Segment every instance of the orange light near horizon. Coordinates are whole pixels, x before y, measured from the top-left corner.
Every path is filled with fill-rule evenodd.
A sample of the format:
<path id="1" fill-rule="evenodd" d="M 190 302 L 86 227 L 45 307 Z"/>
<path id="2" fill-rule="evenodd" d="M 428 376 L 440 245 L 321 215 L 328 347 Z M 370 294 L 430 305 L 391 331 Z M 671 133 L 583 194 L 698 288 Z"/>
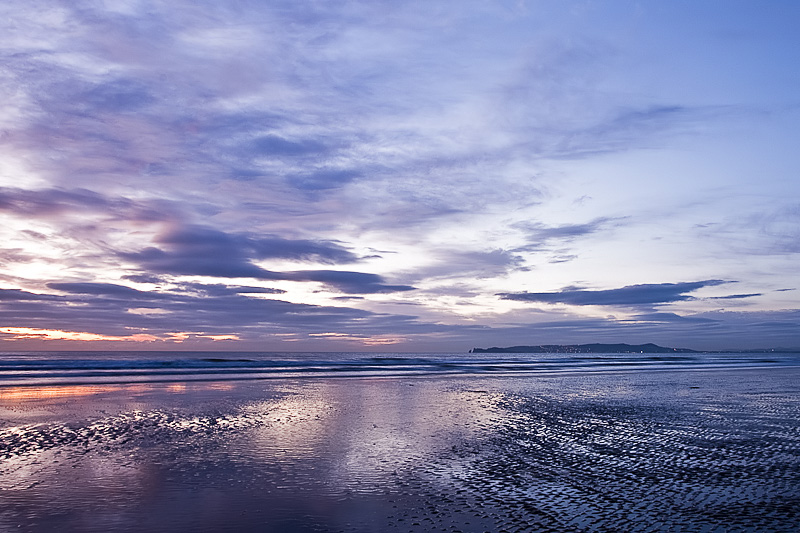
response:
<path id="1" fill-rule="evenodd" d="M 115 336 L 84 332 L 79 332 L 50 329 L 15 327 L 0 327 L 0 334 L 12 335 L 6 339 L 10 341 L 25 340 L 63 340 L 83 342 L 111 341 L 116 342 L 168 342 L 181 343 L 193 337 L 207 339 L 214 341 L 240 340 L 239 336 L 232 334 L 207 334 L 200 332 L 171 332 L 161 336 L 144 333 L 139 333 L 123 336 Z"/>
<path id="2" fill-rule="evenodd" d="M 136 334 L 125 336 L 112 336 L 86 332 L 78 332 L 59 330 L 17 327 L 0 327 L 0 333 L 4 333 L 13 336 L 11 340 L 27 339 L 52 340 L 95 341 L 119 341 L 150 342 L 162 340 L 155 336 L 148 334 Z"/>
<path id="3" fill-rule="evenodd" d="M 169 334 L 169 340 L 179 343 L 181 343 L 185 340 L 189 338 L 190 334 L 186 332 L 174 332 Z"/>

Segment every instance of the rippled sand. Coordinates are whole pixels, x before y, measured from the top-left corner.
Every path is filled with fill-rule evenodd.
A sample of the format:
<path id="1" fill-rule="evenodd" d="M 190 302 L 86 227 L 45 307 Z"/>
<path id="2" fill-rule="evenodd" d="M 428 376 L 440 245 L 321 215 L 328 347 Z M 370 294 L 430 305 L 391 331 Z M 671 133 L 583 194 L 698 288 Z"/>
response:
<path id="1" fill-rule="evenodd" d="M 800 516 L 800 369 L 587 374 L 541 376 L 368 379 L 324 379 L 0 389 L 0 531 L 465 531 L 796 531 Z"/>

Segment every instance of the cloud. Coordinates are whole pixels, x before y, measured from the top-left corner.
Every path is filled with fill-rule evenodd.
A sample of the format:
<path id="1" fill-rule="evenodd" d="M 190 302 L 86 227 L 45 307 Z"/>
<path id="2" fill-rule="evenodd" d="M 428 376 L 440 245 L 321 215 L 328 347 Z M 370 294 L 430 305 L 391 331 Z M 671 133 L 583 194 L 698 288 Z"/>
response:
<path id="1" fill-rule="evenodd" d="M 746 203 L 722 214 L 719 222 L 700 225 L 696 228 L 699 235 L 710 245 L 716 245 L 740 255 L 756 256 L 788 256 L 800 254 L 800 205 L 784 197 L 771 198 L 764 204 L 758 197 L 742 196 Z"/>
<path id="2" fill-rule="evenodd" d="M 0 291 L 0 323 L 6 328 L 32 328 L 130 338 L 173 338 L 176 332 L 192 332 L 205 335 L 238 335 L 253 350 L 270 339 L 279 339 L 286 334 L 298 339 L 310 335 L 341 335 L 362 339 L 390 335 L 416 338 L 416 346 L 450 350 L 474 346 L 595 342 L 655 342 L 663 345 L 695 348 L 750 347 L 790 346 L 797 342 L 797 332 L 800 327 L 800 311 L 762 312 L 719 312 L 683 315 L 672 313 L 644 313 L 626 319 L 582 317 L 565 312 L 535 313 L 526 324 L 488 326 L 484 325 L 450 325 L 421 320 L 413 316 L 384 314 L 351 308 L 297 304 L 259 296 L 254 287 L 218 284 L 187 283 L 156 291 L 137 291 L 134 298 L 119 285 L 98 283 L 60 284 L 60 294 L 41 294 L 9 289 Z M 743 331 L 749 332 L 745 337 L 736 334 Z"/>
<path id="3" fill-rule="evenodd" d="M 0 289 L 0 301 L 32 301 L 55 300 L 59 300 L 60 298 L 53 295 L 39 294 L 21 290 L 19 289 Z"/>
<path id="4" fill-rule="evenodd" d="M 383 277 L 370 273 L 327 270 L 317 270 L 315 271 L 299 271 L 282 273 L 283 279 L 298 281 L 311 281 L 323 283 L 343 292 L 351 294 L 370 294 L 400 292 L 415 290 L 415 287 L 406 285 L 385 285 Z"/>
<path id="5" fill-rule="evenodd" d="M 625 322 L 634 323 L 661 323 L 668 324 L 705 323 L 707 324 L 716 322 L 715 320 L 695 315 L 682 316 L 676 313 L 663 312 L 640 313 Z"/>
<path id="6" fill-rule="evenodd" d="M 265 287 L 245 286 L 231 286 L 220 284 L 180 283 L 179 287 L 181 291 L 198 291 L 213 296 L 226 296 L 242 294 L 285 294 L 287 291 L 281 289 Z"/>
<path id="7" fill-rule="evenodd" d="M 325 168 L 310 172 L 287 177 L 288 182 L 295 188 L 308 191 L 318 191 L 338 188 L 357 179 L 363 175 L 361 171 L 346 169 L 335 169 Z"/>
<path id="8" fill-rule="evenodd" d="M 130 334 L 131 330 L 161 333 L 178 330 L 229 333 L 236 331 L 247 331 L 254 327 L 264 332 L 293 327 L 310 328 L 315 331 L 319 328 L 346 327 L 354 319 L 366 319 L 379 317 L 370 312 L 344 308 L 306 305 L 247 295 L 243 293 L 260 292 L 248 287 L 232 287 L 228 290 L 218 285 L 193 284 L 172 290 L 142 291 L 114 284 L 96 283 L 53 283 L 51 288 L 67 295 L 28 293 L 24 291 L 4 291 L 0 308 L 0 320 L 7 326 L 32 327 L 70 331 L 84 331 L 112 335 Z M 129 308 L 161 310 L 158 314 L 130 313 Z"/>
<path id="9" fill-rule="evenodd" d="M 782 207 L 762 216 L 761 220 L 755 222 L 760 223 L 760 237 L 769 248 L 771 253 L 786 254 L 795 254 L 800 253 L 800 204 L 793 204 Z"/>
<path id="10" fill-rule="evenodd" d="M 715 300 L 729 300 L 742 299 L 760 296 L 762 296 L 762 293 L 750 293 L 746 294 L 737 294 L 722 296 L 711 297 L 707 297 L 706 299 Z"/>
<path id="11" fill-rule="evenodd" d="M 488 279 L 506 275 L 508 272 L 524 268 L 524 259 L 517 254 L 503 249 L 497 249 L 486 251 L 452 250 L 441 249 L 430 253 L 428 259 L 432 264 L 414 270 L 405 274 L 404 278 L 416 281 L 446 280 L 467 278 L 471 280 L 478 279 Z"/>
<path id="12" fill-rule="evenodd" d="M 158 275 L 150 274 L 129 274 L 127 275 L 123 275 L 121 279 L 129 280 L 138 283 L 145 283 L 158 284 L 166 281 L 164 277 Z"/>
<path id="13" fill-rule="evenodd" d="M 17 25 L 6 30 L 23 41 L 24 52 L 8 57 L 18 82 L 35 110 L 14 125 L 11 143 L 25 151 L 52 182 L 88 186 L 113 176 L 133 176 L 137 185 L 149 184 L 178 194 L 184 189 L 229 179 L 288 185 L 302 192 L 340 190 L 359 180 L 395 198 L 396 212 L 414 214 L 413 207 L 439 203 L 428 215 L 444 216 L 504 194 L 517 179 L 496 171 L 505 162 L 596 151 L 598 142 L 607 150 L 612 136 L 622 150 L 693 113 L 687 106 L 655 104 L 637 106 L 598 105 L 590 82 L 602 73 L 608 50 L 589 40 L 543 40 L 531 38 L 519 13 L 510 19 L 504 7 L 484 7 L 479 18 L 470 10 L 408 6 L 253 4 L 243 10 L 185 4 L 129 6 L 124 12 L 64 2 L 57 8 L 61 23 L 38 24 L 35 10 L 13 9 Z M 510 40 L 492 55 L 480 45 L 475 33 L 491 39 L 500 20 L 511 24 Z M 446 180 L 474 184 L 471 191 L 439 186 Z M 480 179 L 487 171 L 510 187 L 494 187 Z M 404 194 L 391 195 L 406 186 L 396 175 L 417 178 Z M 603 108 L 583 121 L 579 111 Z M 503 135 L 486 134 L 501 125 Z M 431 8 L 443 16 L 430 17 Z"/>
<path id="14" fill-rule="evenodd" d="M 275 236 L 257 236 L 243 233 L 231 234 L 207 226 L 181 225 L 157 237 L 156 242 L 164 248 L 148 247 L 136 252 L 118 252 L 121 258 L 138 263 L 149 272 L 179 275 L 199 275 L 228 278 L 235 277 L 250 277 L 260 279 L 285 279 L 278 273 L 271 272 L 256 265 L 252 261 L 262 259 L 285 259 L 297 261 L 330 263 L 359 261 L 358 257 L 342 246 L 332 242 L 288 239 Z"/>
<path id="15" fill-rule="evenodd" d="M 75 294 L 91 295 L 95 296 L 131 299 L 163 299 L 163 295 L 156 293 L 143 292 L 133 288 L 117 284 L 85 282 L 55 282 L 53 283 L 48 283 L 46 287 L 59 291 Z"/>
<path id="16" fill-rule="evenodd" d="M 105 196 L 86 189 L 75 189 L 68 191 L 59 189 L 31 190 L 17 188 L 4 187 L 0 189 L 0 210 L 9 212 L 14 214 L 37 217 L 42 216 L 52 216 L 67 212 L 73 212 L 88 209 L 92 210 L 107 209 L 113 204 Z M 117 207 L 129 207 L 133 203 L 128 201 L 115 202 Z"/>
<path id="17" fill-rule="evenodd" d="M 232 234 L 204 226 L 188 225 L 176 228 L 160 236 L 157 241 L 163 248 L 151 247 L 135 252 L 119 252 L 120 258 L 135 262 L 149 273 L 180 275 L 195 275 L 225 278 L 252 278 L 264 280 L 280 280 L 322 283 L 338 291 L 354 294 L 370 294 L 414 290 L 410 285 L 388 285 L 378 274 L 335 270 L 303 270 L 284 272 L 271 271 L 254 264 L 254 260 L 279 259 L 319 263 L 355 262 L 361 259 L 341 245 L 328 241 L 317 241 L 245 234 Z"/>
<path id="18" fill-rule="evenodd" d="M 728 282 L 721 280 L 707 280 L 695 282 L 648 284 L 631 285 L 616 289 L 602 290 L 592 290 L 568 288 L 552 293 L 499 293 L 501 299 L 520 301 L 546 303 L 559 303 L 571 305 L 612 305 L 633 306 L 659 304 L 690 300 L 695 298 L 687 294 L 704 287 L 720 285 Z"/>
<path id="19" fill-rule="evenodd" d="M 527 231 L 531 237 L 539 241 L 547 241 L 553 239 L 570 239 L 594 233 L 598 231 L 604 225 L 612 219 L 606 218 L 599 218 L 590 222 L 582 224 L 569 224 L 557 226 L 547 226 L 543 224 L 535 223 L 523 223 L 516 225 Z"/>
<path id="20" fill-rule="evenodd" d="M 69 224 L 84 225 L 89 217 L 100 217 L 108 221 L 122 221 L 129 223 L 166 222 L 180 217 L 182 209 L 175 203 L 157 199 L 141 201 L 119 196 L 112 196 L 81 188 L 65 189 L 61 188 L 29 189 L 10 187 L 0 187 L 0 212 L 27 219 L 35 218 L 46 221 L 57 222 L 63 231 Z M 48 236 L 27 229 L 24 233 L 34 238 L 46 240 Z"/>
<path id="21" fill-rule="evenodd" d="M 92 86 L 82 94 L 75 103 L 87 111 L 92 112 L 135 113 L 152 104 L 156 103 L 156 99 L 145 85 L 138 80 L 126 78 L 119 78 L 106 83 L 102 83 Z"/>
<path id="22" fill-rule="evenodd" d="M 51 289 L 59 293 L 39 294 L 18 290 L 0 290 L 0 323 L 9 335 L 16 329 L 61 332 L 77 340 L 99 340 L 103 337 L 116 337 L 133 341 L 180 340 L 183 331 L 195 338 L 199 335 L 234 336 L 249 343 L 250 349 L 259 349 L 263 342 L 281 343 L 286 336 L 302 339 L 314 334 L 337 333 L 362 340 L 366 346 L 374 338 L 410 333 L 421 335 L 453 331 L 461 328 L 420 321 L 414 316 L 377 313 L 353 308 L 293 303 L 265 296 L 283 292 L 266 288 L 234 285 L 191 283 L 178 284 L 152 291 L 137 290 L 116 284 L 86 282 L 82 283 L 52 283 Z"/>
<path id="23" fill-rule="evenodd" d="M 158 238 L 156 242 L 171 248 L 174 256 L 194 260 L 211 257 L 220 260 L 227 258 L 234 260 L 257 259 L 286 259 L 298 261 L 327 263 L 332 264 L 358 262 L 360 258 L 342 246 L 333 242 L 283 238 L 273 235 L 231 234 L 207 226 L 191 225 L 184 225 L 165 233 Z"/>
<path id="24" fill-rule="evenodd" d="M 0 248 L 0 267 L 8 264 L 30 262 L 36 260 L 37 256 L 34 254 L 25 252 L 23 248 Z M 32 232 L 20 232 L 23 234 L 35 240 L 41 240 L 43 237 Z"/>
<path id="25" fill-rule="evenodd" d="M 65 190 L 59 189 L 32 190 L 1 188 L 0 193 L 0 209 L 21 217 L 34 217 L 57 222 L 63 233 L 74 223 L 79 229 L 72 232 L 75 238 L 86 240 L 105 240 L 103 224 L 86 225 L 87 216 L 96 216 L 98 220 L 155 223 L 167 228 L 156 236 L 153 245 L 134 251 L 113 250 L 110 243 L 103 245 L 102 254 L 110 250 L 119 258 L 137 264 L 144 272 L 126 274 L 126 280 L 146 282 L 160 282 L 159 275 L 198 275 L 223 278 L 248 278 L 322 283 L 338 291 L 353 294 L 370 294 L 413 290 L 411 285 L 386 284 L 383 278 L 375 274 L 337 270 L 316 269 L 276 272 L 257 265 L 255 261 L 284 260 L 317 265 L 356 263 L 363 259 L 338 242 L 322 239 L 294 239 L 272 234 L 258 234 L 250 232 L 227 232 L 205 225 L 186 223 L 180 211 L 171 210 L 168 203 L 135 201 L 124 198 L 114 198 L 84 189 Z M 60 290 L 74 291 L 79 285 L 60 285 Z M 81 285 L 82 290 L 99 289 L 90 285 Z"/>
<path id="26" fill-rule="evenodd" d="M 76 295 L 86 295 L 116 299 L 168 300 L 190 293 L 213 297 L 223 297 L 236 296 L 242 294 L 283 294 L 287 291 L 273 288 L 235 285 L 192 283 L 171 284 L 175 287 L 166 291 L 143 291 L 119 284 L 92 282 L 57 282 L 47 284 L 48 288 Z"/>
<path id="27" fill-rule="evenodd" d="M 560 244 L 565 242 L 569 242 L 581 237 L 597 233 L 610 227 L 622 225 L 623 218 L 599 217 L 586 223 L 580 224 L 566 224 L 554 226 L 550 226 L 540 223 L 526 222 L 516 223 L 512 227 L 523 231 L 531 244 L 515 249 L 515 251 L 532 251 L 539 250 L 549 245 L 554 241 Z"/>
<path id="28" fill-rule="evenodd" d="M 700 124 L 714 120 L 738 111 L 730 106 L 688 106 L 669 104 L 658 104 L 638 107 L 621 106 L 616 109 L 612 108 L 607 110 L 607 115 L 593 124 L 584 124 L 569 131 L 562 131 L 549 150 L 548 156 L 560 159 L 578 159 L 601 154 L 615 153 L 652 146 L 656 140 L 668 135 L 695 128 Z"/>
<path id="29" fill-rule="evenodd" d="M 294 141 L 285 139 L 275 135 L 266 135 L 252 140 L 246 148 L 251 157 L 267 156 L 268 157 L 293 157 L 311 155 L 320 155 L 325 151 L 325 147 L 322 143 L 312 140 L 306 140 Z"/>
<path id="30" fill-rule="evenodd" d="M 243 257 L 217 256 L 209 256 L 201 253 L 193 254 L 178 254 L 169 252 L 153 247 L 149 247 L 137 252 L 122 252 L 118 254 L 121 258 L 137 263 L 148 272 L 177 275 L 195 275 L 228 278 L 247 277 L 259 279 L 279 279 L 277 275 L 250 263 L 248 259 Z"/>

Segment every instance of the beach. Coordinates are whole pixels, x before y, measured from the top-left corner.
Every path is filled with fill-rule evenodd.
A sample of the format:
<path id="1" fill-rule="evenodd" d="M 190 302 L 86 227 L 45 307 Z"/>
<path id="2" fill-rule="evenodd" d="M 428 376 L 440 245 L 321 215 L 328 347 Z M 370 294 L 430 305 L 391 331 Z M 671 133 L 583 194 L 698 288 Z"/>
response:
<path id="1" fill-rule="evenodd" d="M 254 531 L 281 532 L 464 531 L 795 531 L 800 515 L 800 367 L 586 372 L 509 375 L 478 374 L 297 378 L 19 386 L 0 387 L 0 531 Z"/>

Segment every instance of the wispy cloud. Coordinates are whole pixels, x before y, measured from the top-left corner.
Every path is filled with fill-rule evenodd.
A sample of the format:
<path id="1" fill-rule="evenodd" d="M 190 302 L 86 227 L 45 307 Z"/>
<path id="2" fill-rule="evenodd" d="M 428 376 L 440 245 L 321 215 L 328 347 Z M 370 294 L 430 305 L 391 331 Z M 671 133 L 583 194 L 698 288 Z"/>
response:
<path id="1" fill-rule="evenodd" d="M 0 211 L 17 216 L 53 219 L 73 215 L 99 214 L 129 221 L 142 221 L 163 220 L 172 218 L 168 213 L 166 203 L 157 201 L 139 202 L 123 197 L 112 197 L 87 189 L 27 189 L 7 187 L 0 187 Z"/>
<path id="2" fill-rule="evenodd" d="M 622 225 L 626 219 L 606 217 L 600 217 L 585 223 L 577 224 L 565 224 L 549 226 L 540 222 L 522 222 L 514 224 L 513 227 L 524 232 L 529 243 L 517 250 L 521 251 L 534 251 L 553 245 L 560 246 L 579 238 L 587 236 Z"/>
<path id="3" fill-rule="evenodd" d="M 735 300 L 749 298 L 753 297 L 762 296 L 762 293 L 749 293 L 747 294 L 737 294 L 722 296 L 709 297 L 706 299 L 715 300 Z"/>

